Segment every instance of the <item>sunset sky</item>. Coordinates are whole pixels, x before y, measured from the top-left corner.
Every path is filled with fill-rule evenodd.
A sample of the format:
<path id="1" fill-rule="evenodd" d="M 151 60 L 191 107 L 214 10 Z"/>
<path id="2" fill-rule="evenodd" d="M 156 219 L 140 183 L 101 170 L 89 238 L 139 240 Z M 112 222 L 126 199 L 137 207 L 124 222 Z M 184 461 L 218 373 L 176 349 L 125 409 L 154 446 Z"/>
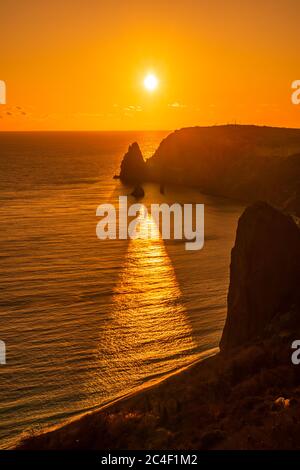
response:
<path id="1" fill-rule="evenodd" d="M 0 130 L 108 130 L 171 129 L 193 125 L 207 125 L 234 122 L 300 127 L 300 106 L 291 104 L 291 82 L 300 78 L 299 57 L 300 0 L 190 0 L 180 1 L 150 0 L 112 0 L 108 1 L 92 0 L 0 0 L 0 42 L 1 46 L 0 79 L 5 80 L 7 88 L 7 105 L 0 107 Z M 151 72 L 158 80 L 157 88 L 151 91 L 144 87 L 144 79 Z"/>

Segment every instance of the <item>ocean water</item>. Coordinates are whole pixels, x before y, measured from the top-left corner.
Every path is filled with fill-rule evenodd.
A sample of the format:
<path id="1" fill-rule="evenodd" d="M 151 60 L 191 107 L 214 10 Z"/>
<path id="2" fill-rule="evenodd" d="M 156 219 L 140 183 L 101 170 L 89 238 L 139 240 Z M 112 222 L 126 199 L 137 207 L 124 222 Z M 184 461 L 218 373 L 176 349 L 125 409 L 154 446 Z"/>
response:
<path id="1" fill-rule="evenodd" d="M 96 208 L 103 203 L 117 204 L 119 196 L 129 194 L 132 188 L 111 177 L 118 172 L 122 156 L 131 142 L 138 141 L 146 158 L 151 156 L 166 132 L 85 133 L 0 133 L 0 337 L 7 345 L 7 365 L 0 365 L 0 448 L 8 448 L 24 433 L 45 428 L 100 406 L 163 377 L 195 361 L 216 352 L 225 319 L 229 272 L 230 250 L 234 242 L 237 220 L 243 209 L 241 205 L 225 199 L 206 196 L 195 189 L 167 186 L 165 194 L 161 195 L 156 184 L 145 184 L 146 195 L 143 202 L 148 205 L 152 202 L 205 203 L 205 245 L 201 251 L 186 251 L 184 241 L 162 241 L 159 235 L 151 240 L 99 240 L 96 236 Z M 149 216 L 147 224 L 155 223 Z"/>

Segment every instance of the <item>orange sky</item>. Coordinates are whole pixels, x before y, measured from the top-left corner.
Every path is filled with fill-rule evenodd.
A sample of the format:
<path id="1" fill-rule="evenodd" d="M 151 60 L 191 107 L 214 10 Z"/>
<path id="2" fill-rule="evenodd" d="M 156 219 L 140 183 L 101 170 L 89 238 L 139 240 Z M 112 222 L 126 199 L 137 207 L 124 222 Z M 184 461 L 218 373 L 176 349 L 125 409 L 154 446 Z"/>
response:
<path id="1" fill-rule="evenodd" d="M 231 122 L 264 124 L 300 127 L 300 107 L 291 104 L 291 82 L 300 78 L 299 59 L 300 1 L 296 0 L 188 0 L 182 1 L 146 0 L 63 0 L 1 0 L 0 7 L 1 26 L 0 31 L 0 79 L 5 80 L 7 88 L 7 105 L 0 107 L 0 130 L 80 129 L 84 130 L 171 129 L 192 125 L 207 125 Z M 159 88 L 150 94 L 141 86 L 147 71 L 155 72 L 159 80 Z"/>

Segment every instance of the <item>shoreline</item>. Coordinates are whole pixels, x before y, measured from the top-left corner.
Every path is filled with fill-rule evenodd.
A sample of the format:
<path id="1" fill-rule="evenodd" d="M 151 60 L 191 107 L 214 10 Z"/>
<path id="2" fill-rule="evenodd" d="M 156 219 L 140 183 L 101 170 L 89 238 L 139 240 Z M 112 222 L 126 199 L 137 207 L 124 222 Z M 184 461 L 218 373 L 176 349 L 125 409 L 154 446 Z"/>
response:
<path id="1" fill-rule="evenodd" d="M 296 431 L 290 440 L 286 440 L 287 425 L 290 429 L 296 428 L 300 418 L 300 386 L 297 368 L 290 362 L 290 338 L 281 338 L 277 336 L 250 343 L 228 354 L 220 352 L 201 361 L 197 361 L 155 384 L 122 397 L 96 411 L 86 413 L 60 425 L 46 429 L 39 433 L 28 435 L 19 440 L 14 449 L 19 450 L 138 450 L 196 450 L 231 450 L 280 449 L 299 448 Z M 282 403 L 289 404 L 283 407 Z"/>
<path id="2" fill-rule="evenodd" d="M 259 202 L 247 208 L 239 219 L 235 244 L 231 252 L 230 279 L 227 316 L 220 343 L 220 352 L 204 359 L 196 361 L 158 381 L 124 396 L 94 412 L 88 413 L 63 425 L 23 438 L 15 447 L 19 450 L 157 450 L 269 450 L 299 449 L 300 395 L 300 380 L 298 370 L 291 358 L 291 345 L 300 332 L 299 317 L 299 292 L 298 288 L 300 243 L 299 228 L 290 216 L 285 215 L 264 202 Z M 252 260 L 256 259 L 255 270 Z"/>
<path id="3" fill-rule="evenodd" d="M 22 441 L 30 436 L 38 437 L 53 432 L 58 431 L 66 426 L 72 425 L 85 418 L 91 415 L 94 415 L 102 413 L 116 406 L 121 405 L 127 401 L 143 395 L 145 393 L 160 386 L 165 382 L 187 371 L 219 354 L 219 348 L 216 347 L 200 353 L 199 357 L 188 364 L 172 371 L 156 379 L 149 380 L 149 381 L 138 386 L 133 390 L 118 397 L 92 410 L 80 412 L 80 413 L 65 419 L 59 423 L 48 426 L 41 430 L 35 432 L 34 428 L 23 432 L 18 438 L 13 439 L 13 444 L 2 448 L 2 450 L 12 450 L 18 447 L 22 442 Z"/>

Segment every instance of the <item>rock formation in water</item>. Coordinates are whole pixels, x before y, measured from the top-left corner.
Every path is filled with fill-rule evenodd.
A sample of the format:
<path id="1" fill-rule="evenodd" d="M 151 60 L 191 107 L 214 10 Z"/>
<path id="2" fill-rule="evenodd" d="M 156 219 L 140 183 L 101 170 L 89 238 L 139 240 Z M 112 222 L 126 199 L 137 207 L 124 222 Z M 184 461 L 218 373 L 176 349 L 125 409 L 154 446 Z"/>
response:
<path id="1" fill-rule="evenodd" d="M 139 183 L 145 180 L 146 176 L 146 165 L 144 160 L 140 149 L 138 144 L 135 142 L 130 145 L 127 152 L 124 156 L 121 165 L 120 177 L 122 181 L 130 183 Z"/>
<path id="2" fill-rule="evenodd" d="M 131 193 L 131 195 L 135 197 L 136 199 L 140 199 L 144 197 L 145 193 L 144 190 L 142 186 L 138 184 L 139 185 L 136 185 L 134 189 Z"/>
<path id="3" fill-rule="evenodd" d="M 220 348 L 227 351 L 237 346 L 243 345 L 250 341 L 266 334 L 274 319 L 282 321 L 278 318 L 283 315 L 294 316 L 291 320 L 300 323 L 300 292 L 299 288 L 300 270 L 300 231 L 294 220 L 266 203 L 259 202 L 247 208 L 239 219 L 235 244 L 232 250 L 230 272 L 230 283 L 228 295 L 228 309 L 226 322 L 220 344 Z"/>
<path id="4" fill-rule="evenodd" d="M 126 180 L 138 177 L 141 183 L 145 178 L 152 181 L 177 183 L 195 186 L 207 193 L 233 198 L 249 202 L 254 202 L 259 199 L 264 200 L 293 212 L 300 214 L 300 130 L 242 125 L 228 125 L 222 126 L 185 128 L 174 132 L 167 136 L 161 143 L 153 156 L 144 163 L 138 145 L 134 144 L 135 148 L 130 148 L 122 163 L 123 168 L 121 172 Z"/>

